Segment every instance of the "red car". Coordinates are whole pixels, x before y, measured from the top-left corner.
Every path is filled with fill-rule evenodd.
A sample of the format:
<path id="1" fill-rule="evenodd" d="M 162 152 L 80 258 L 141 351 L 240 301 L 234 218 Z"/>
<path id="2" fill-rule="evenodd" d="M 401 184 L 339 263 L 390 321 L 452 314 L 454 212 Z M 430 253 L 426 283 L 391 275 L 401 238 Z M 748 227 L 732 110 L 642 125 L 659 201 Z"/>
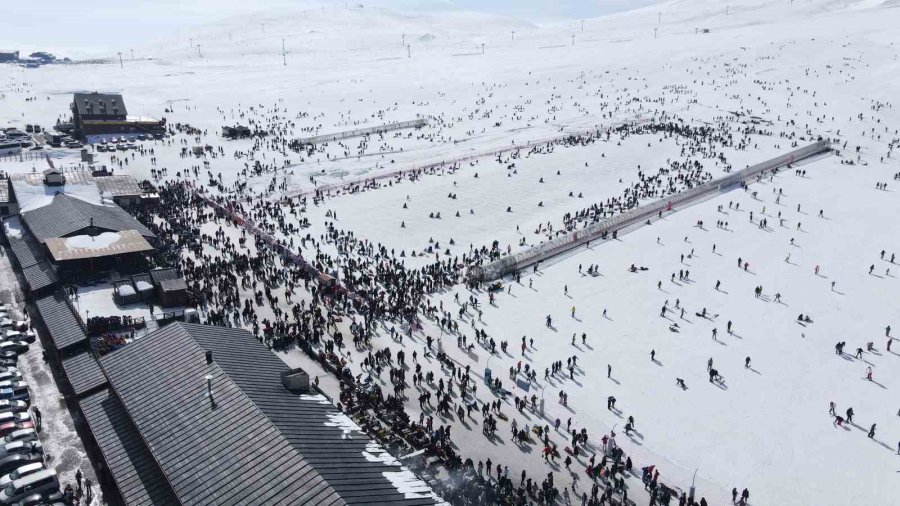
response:
<path id="1" fill-rule="evenodd" d="M 9 422 L 0 424 L 0 438 L 4 437 L 14 431 L 22 429 L 27 429 L 34 428 L 34 425 L 32 421 L 20 421 L 18 422 Z"/>

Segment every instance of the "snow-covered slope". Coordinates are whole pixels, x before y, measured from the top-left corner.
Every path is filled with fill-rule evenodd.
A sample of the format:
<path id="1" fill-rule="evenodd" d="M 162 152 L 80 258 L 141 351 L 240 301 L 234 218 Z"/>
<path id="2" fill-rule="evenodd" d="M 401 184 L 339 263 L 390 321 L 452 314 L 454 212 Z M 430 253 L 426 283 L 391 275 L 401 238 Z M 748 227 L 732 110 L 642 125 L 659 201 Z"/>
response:
<path id="1" fill-rule="evenodd" d="M 585 20 L 535 26 L 478 14 L 402 16 L 385 10 L 333 8 L 260 14 L 214 24 L 135 52 L 155 58 L 102 66 L 52 67 L 29 71 L 5 67 L 0 113 L 10 124 L 51 123 L 66 110 L 73 90 L 121 91 L 131 113 L 160 116 L 202 131 L 149 145 L 153 155 L 98 154 L 98 160 L 123 172 L 206 183 L 221 174 L 222 191 L 276 199 L 329 186 L 332 197 L 303 211 L 311 237 L 320 238 L 330 224 L 401 254 L 409 268 L 447 260 L 497 240 L 502 251 L 517 251 L 544 240 L 562 227 L 562 215 L 620 195 L 642 170 L 653 172 L 690 157 L 712 175 L 766 159 L 819 136 L 833 139 L 842 154 L 805 165 L 806 178 L 788 172 L 743 192 L 731 192 L 551 264 L 490 304 L 480 291 L 484 319 L 461 323 L 470 338 L 473 325 L 515 346 L 523 334 L 536 340 L 524 359 L 515 352 L 491 360 L 494 371 L 506 371 L 522 360 L 541 371 L 552 362 L 577 354 L 581 370 L 574 380 L 559 377 L 536 385 L 547 393 L 546 423 L 570 417 L 596 439 L 616 426 L 621 443 L 640 465 L 658 464 L 662 481 L 687 489 L 697 468 L 698 493 L 718 504 L 728 503 L 731 487 L 750 487 L 754 505 L 891 504 L 900 491 L 897 474 L 899 346 L 886 351 L 885 326 L 899 328 L 897 266 L 887 261 L 900 247 L 894 231 L 900 204 L 895 196 L 900 112 L 891 102 L 900 94 L 900 11 L 897 0 L 749 0 L 738 2 L 675 0 L 631 12 Z M 647 134 L 569 147 L 546 146 L 553 138 L 633 121 L 655 121 L 715 127 L 734 142 L 711 142 L 703 154 L 686 153 L 684 138 Z M 431 119 L 425 129 L 341 140 L 297 154 L 268 139 L 225 141 L 218 134 L 220 126 L 248 122 L 291 138 L 417 118 Z M 511 475 L 544 476 L 548 468 L 538 455 L 486 444 L 476 432 L 458 442 L 464 454 L 510 465 Z M 349 183 L 430 166 L 416 183 L 400 176 L 382 180 L 378 189 L 360 192 Z M 637 418 L 638 436 L 621 437 L 622 420 L 601 404 L 615 394 L 624 415 Z M 848 430 L 836 428 L 827 413 L 830 400 L 843 412 L 852 405 L 858 415 Z M 447 340 L 447 352 L 479 372 L 485 365 L 484 350 L 471 357 Z M 221 147 L 223 154 L 200 161 L 180 152 L 195 143 Z M 850 353 L 872 340 L 876 349 L 857 358 L 835 355 L 834 343 L 844 340 Z M 720 387 L 707 382 L 705 363 L 711 356 L 727 381 Z M 304 256 L 337 252 L 328 241 L 304 247 Z M 557 477 L 566 485 L 582 474 L 584 459 Z M 456 288 L 432 300 L 457 311 Z M 0 162 L 0 169 L 30 171 L 35 162 Z M 659 317 L 661 306 L 677 302 L 687 311 Z M 62 165 L 77 163 L 74 154 L 53 152 Z M 568 408 L 554 402 L 561 388 L 571 395 Z M 599 264 L 600 276 L 584 276 L 578 268 Z M 571 346 L 571 334 L 590 336 L 586 345 Z M 642 275 L 626 272 L 631 263 L 649 267 Z M 676 282 L 678 270 L 690 270 L 690 281 Z M 546 314 L 553 315 L 556 331 L 544 327 Z M 381 338 L 379 347 L 408 347 Z M 874 382 L 862 379 L 868 366 L 874 368 Z M 675 378 L 685 379 L 688 390 L 675 389 Z M 872 422 L 879 428 L 871 440 L 865 436 Z M 724 332 L 727 320 L 735 324 L 734 336 Z M 812 323 L 797 323 L 798 314 L 810 315 Z M 564 434 L 553 434 L 555 443 L 567 445 Z M 747 271 L 736 267 L 738 257 L 750 264 Z M 694 316 L 704 308 L 716 318 Z M 750 295 L 761 285 L 763 298 Z"/>

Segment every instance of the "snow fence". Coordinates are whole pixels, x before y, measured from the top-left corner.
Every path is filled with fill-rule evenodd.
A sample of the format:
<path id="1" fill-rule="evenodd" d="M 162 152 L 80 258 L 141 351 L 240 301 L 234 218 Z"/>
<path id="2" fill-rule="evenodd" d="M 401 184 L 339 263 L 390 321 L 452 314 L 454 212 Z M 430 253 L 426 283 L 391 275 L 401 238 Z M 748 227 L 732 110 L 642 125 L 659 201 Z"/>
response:
<path id="1" fill-rule="evenodd" d="M 424 118 L 419 118 L 414 120 L 408 121 L 390 123 L 376 126 L 357 129 L 334 133 L 302 138 L 299 138 L 295 141 L 301 145 L 313 145 L 318 143 L 363 136 L 397 130 L 411 128 L 420 128 L 425 126 L 429 122 Z"/>
<path id="2" fill-rule="evenodd" d="M 723 177 L 676 194 L 664 197 L 657 201 L 639 207 L 541 244 L 524 251 L 508 255 L 488 264 L 471 267 L 466 274 L 470 280 L 483 282 L 495 280 L 513 272 L 526 268 L 599 238 L 605 233 L 611 233 L 625 227 L 642 222 L 662 212 L 674 211 L 676 206 L 689 203 L 696 200 L 724 190 L 769 171 L 775 170 L 807 158 L 829 151 L 831 146 L 829 141 L 822 140 L 769 160 L 740 170 Z"/>

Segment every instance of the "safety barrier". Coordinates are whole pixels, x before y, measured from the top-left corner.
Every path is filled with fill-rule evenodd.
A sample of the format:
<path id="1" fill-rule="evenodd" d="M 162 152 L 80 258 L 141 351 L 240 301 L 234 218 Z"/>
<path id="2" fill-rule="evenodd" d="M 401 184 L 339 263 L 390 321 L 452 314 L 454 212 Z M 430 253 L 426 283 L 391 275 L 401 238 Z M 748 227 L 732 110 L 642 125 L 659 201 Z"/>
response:
<path id="1" fill-rule="evenodd" d="M 415 120 L 391 123 L 370 127 L 357 129 L 329 134 L 324 134 L 311 137 L 299 138 L 295 141 L 301 145 L 313 145 L 321 142 L 325 142 L 386 132 L 396 130 L 410 128 L 420 128 L 427 125 L 427 119 L 423 118 L 415 119 Z"/>
<path id="2" fill-rule="evenodd" d="M 812 144 L 767 161 L 745 168 L 723 177 L 625 212 L 606 220 L 588 226 L 524 251 L 508 255 L 485 265 L 470 267 L 466 275 L 469 279 L 475 281 L 491 281 L 548 259 L 620 229 L 646 220 L 662 212 L 673 211 L 676 206 L 696 200 L 726 189 L 770 170 L 775 170 L 793 163 L 830 150 L 830 141 L 821 140 Z"/>
<path id="3" fill-rule="evenodd" d="M 373 183 L 377 181 L 392 179 L 407 174 L 460 165 L 477 159 L 495 157 L 514 151 L 528 150 L 534 147 L 555 143 L 571 137 L 575 137 L 587 135 L 598 135 L 626 125 L 633 126 L 641 125 L 650 122 L 648 118 L 638 117 L 623 120 L 607 125 L 601 125 L 588 130 L 572 131 L 561 134 L 531 140 L 524 143 L 514 143 L 500 147 L 489 148 L 446 160 L 419 165 L 405 166 L 404 168 L 380 173 L 376 175 L 349 181 L 344 181 L 278 194 L 273 197 L 279 200 L 297 198 L 318 192 L 322 194 L 349 188 L 356 185 Z"/>

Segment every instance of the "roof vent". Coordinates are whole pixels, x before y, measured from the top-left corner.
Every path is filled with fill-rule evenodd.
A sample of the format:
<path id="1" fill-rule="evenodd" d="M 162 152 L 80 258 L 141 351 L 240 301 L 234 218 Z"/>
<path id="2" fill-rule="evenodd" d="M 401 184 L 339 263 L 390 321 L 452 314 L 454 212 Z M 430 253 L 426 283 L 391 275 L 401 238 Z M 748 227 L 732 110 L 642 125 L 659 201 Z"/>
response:
<path id="1" fill-rule="evenodd" d="M 289 391 L 296 394 L 302 394 L 309 393 L 310 389 L 309 384 L 309 374 L 299 368 L 295 368 L 281 373 L 282 382 L 285 388 Z"/>

